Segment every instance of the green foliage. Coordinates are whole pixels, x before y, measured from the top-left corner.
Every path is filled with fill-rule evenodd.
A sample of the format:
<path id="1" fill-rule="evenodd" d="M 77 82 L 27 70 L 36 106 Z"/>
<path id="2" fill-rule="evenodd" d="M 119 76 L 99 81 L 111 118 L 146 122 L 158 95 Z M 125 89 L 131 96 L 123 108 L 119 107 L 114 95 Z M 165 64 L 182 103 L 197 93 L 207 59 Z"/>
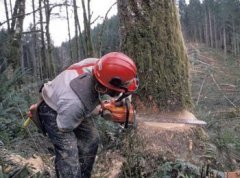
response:
<path id="1" fill-rule="evenodd" d="M 8 178 L 9 176 L 3 173 L 2 166 L 0 164 L 0 178 Z"/>
<path id="2" fill-rule="evenodd" d="M 103 144 L 104 149 L 107 149 L 115 147 L 116 148 L 121 142 L 119 135 L 121 131 L 121 127 L 116 123 L 111 122 L 113 121 L 108 121 L 103 118 L 99 116 L 98 115 L 96 119 L 94 119 L 96 124 L 98 128 L 98 131 L 100 135 L 101 141 L 102 146 Z"/>
<path id="3" fill-rule="evenodd" d="M 235 58 L 240 52 L 239 47 L 240 43 L 239 38 L 240 18 L 240 14 L 239 12 L 240 8 L 240 4 L 239 0 L 216 0 L 202 0 L 204 1 L 196 0 L 190 0 L 188 5 L 186 5 L 184 0 L 179 0 L 179 7 L 180 11 L 182 28 L 186 39 L 190 41 L 205 43 L 208 46 L 218 49 L 224 50 L 226 56 L 227 52 L 235 55 Z"/>
<path id="4" fill-rule="evenodd" d="M 0 130 L 0 140 L 4 141 L 5 143 L 9 142 L 13 138 L 17 137 L 21 130 L 21 125 L 23 122 L 24 117 L 26 116 L 26 112 L 30 102 L 30 95 L 28 88 L 24 88 L 22 83 L 23 83 L 22 79 L 24 75 L 21 71 L 20 69 L 19 69 L 15 71 L 11 74 L 10 70 L 6 69 L 0 76 L 0 81 L 1 85 L 0 88 L 0 123 L 1 121 Z"/>
<path id="5" fill-rule="evenodd" d="M 142 178 L 146 177 L 153 178 L 171 178 L 175 177 L 182 178 L 192 178 L 198 176 L 200 174 L 197 166 L 191 164 L 183 161 L 174 159 L 170 160 L 167 156 L 168 155 L 154 154 L 146 150 L 147 141 L 136 131 L 130 130 L 123 134 L 121 150 L 121 152 L 126 160 L 123 165 L 121 174 L 119 178 L 126 178 L 133 177 Z"/>
<path id="6" fill-rule="evenodd" d="M 126 161 L 123 165 L 122 172 L 122 176 L 121 174 L 120 178 L 135 177 L 141 178 L 146 177 L 147 177 L 145 168 L 146 168 L 147 159 L 146 155 L 144 155 L 142 154 L 142 150 L 144 150 L 144 143 L 143 139 L 141 139 L 139 135 L 135 133 L 136 132 L 132 130 L 128 130 L 124 135 L 124 139 L 122 139 L 126 141 L 123 144 L 122 149 L 125 159 L 126 157 Z"/>
<path id="7" fill-rule="evenodd" d="M 174 177 L 181 178 L 193 178 L 199 175 L 198 169 L 194 168 L 192 168 L 193 165 L 186 163 L 185 163 L 181 161 L 173 161 L 175 162 L 170 161 L 166 161 L 166 162 L 159 166 L 159 167 L 155 173 L 150 177 L 155 178 L 161 177 L 164 178 L 170 178 Z"/>
<path id="8" fill-rule="evenodd" d="M 119 20 L 118 16 L 114 16 L 109 19 L 106 19 L 105 24 L 106 25 L 100 24 L 98 24 L 92 31 L 93 44 L 95 45 L 95 49 L 97 50 L 101 50 L 98 53 L 103 55 L 109 52 L 114 51 L 119 51 L 119 32 L 118 34 L 119 28 Z M 99 44 L 101 41 L 102 45 L 101 49 L 99 49 Z M 103 32 L 101 35 L 101 31 L 103 30 Z M 100 57 L 102 56 L 97 56 Z"/>

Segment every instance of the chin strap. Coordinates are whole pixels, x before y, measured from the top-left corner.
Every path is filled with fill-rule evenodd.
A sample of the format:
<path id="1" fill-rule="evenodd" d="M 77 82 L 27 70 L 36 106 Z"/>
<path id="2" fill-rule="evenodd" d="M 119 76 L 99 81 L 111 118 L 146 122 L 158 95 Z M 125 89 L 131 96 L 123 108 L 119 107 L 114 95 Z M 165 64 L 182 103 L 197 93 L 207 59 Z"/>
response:
<path id="1" fill-rule="evenodd" d="M 127 97 L 132 93 L 128 93 L 126 92 L 124 93 L 115 101 L 118 102 Z"/>

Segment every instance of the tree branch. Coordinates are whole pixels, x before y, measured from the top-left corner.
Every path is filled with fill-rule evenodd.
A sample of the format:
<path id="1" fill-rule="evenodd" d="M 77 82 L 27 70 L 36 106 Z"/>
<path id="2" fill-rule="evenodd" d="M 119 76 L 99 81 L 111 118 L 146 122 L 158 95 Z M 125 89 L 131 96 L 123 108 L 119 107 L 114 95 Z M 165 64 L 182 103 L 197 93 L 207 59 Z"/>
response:
<path id="1" fill-rule="evenodd" d="M 6 23 L 11 20 L 13 20 L 17 18 L 24 17 L 22 16 L 27 16 L 37 12 L 42 9 L 44 9 L 46 5 L 41 8 L 39 8 L 35 10 L 28 13 L 23 14 L 19 15 L 13 17 L 8 20 L 1 22 L 0 21 L 0 26 L 4 25 Z M 64 3 L 62 4 L 52 4 L 52 7 L 50 7 L 50 12 L 53 8 L 57 7 L 64 6 L 72 6 L 72 5 Z"/>

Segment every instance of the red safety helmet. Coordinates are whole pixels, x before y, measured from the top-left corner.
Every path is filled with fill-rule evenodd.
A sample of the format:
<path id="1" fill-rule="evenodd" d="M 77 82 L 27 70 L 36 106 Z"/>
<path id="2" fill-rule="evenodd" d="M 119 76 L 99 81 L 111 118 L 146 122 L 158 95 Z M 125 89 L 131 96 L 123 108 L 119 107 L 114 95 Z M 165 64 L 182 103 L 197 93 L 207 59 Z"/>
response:
<path id="1" fill-rule="evenodd" d="M 118 52 L 112 52 L 105 55 L 101 58 L 97 62 L 94 67 L 93 71 L 96 78 L 102 85 L 109 89 L 120 92 L 132 92 L 136 90 L 138 86 L 138 80 L 136 76 L 137 69 L 135 64 L 132 59 L 125 55 L 125 54 Z"/>

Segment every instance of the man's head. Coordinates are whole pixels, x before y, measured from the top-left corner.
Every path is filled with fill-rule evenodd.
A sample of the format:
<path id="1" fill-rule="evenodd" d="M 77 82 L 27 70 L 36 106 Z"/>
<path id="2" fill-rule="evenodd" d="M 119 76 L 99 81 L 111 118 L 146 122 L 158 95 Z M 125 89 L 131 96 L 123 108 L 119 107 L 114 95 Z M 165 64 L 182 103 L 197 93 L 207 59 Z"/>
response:
<path id="1" fill-rule="evenodd" d="M 112 52 L 105 55 L 101 58 L 97 62 L 94 67 L 93 71 L 94 75 L 99 83 L 105 87 L 110 91 L 116 92 L 119 93 L 129 93 L 133 92 L 137 89 L 138 85 L 138 80 L 136 76 L 137 70 L 136 66 L 132 59 L 125 55 L 125 54 L 118 52 Z"/>

